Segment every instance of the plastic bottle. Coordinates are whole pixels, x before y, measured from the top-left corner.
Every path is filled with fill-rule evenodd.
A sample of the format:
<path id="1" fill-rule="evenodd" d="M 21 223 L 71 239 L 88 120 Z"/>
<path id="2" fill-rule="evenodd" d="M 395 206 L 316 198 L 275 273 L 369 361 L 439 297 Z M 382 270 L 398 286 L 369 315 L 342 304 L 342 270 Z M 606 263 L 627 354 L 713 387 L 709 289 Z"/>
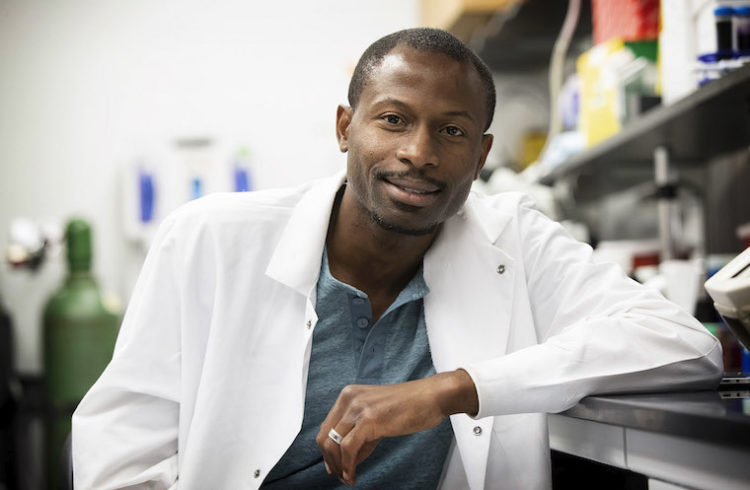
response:
<path id="1" fill-rule="evenodd" d="M 739 6 L 734 7 L 734 29 L 735 49 L 739 56 L 750 56 L 750 5 Z"/>
<path id="2" fill-rule="evenodd" d="M 139 211 L 139 222 L 142 224 L 150 223 L 154 218 L 155 196 L 154 176 L 153 173 L 139 168 L 138 175 Z"/>
<path id="3" fill-rule="evenodd" d="M 233 190 L 236 192 L 244 192 L 253 190 L 253 186 L 252 177 L 250 172 L 249 151 L 246 147 L 242 147 L 238 153 L 233 166 Z"/>
<path id="4" fill-rule="evenodd" d="M 91 272 L 92 252 L 91 228 L 87 222 L 77 219 L 70 221 L 66 228 L 67 258 L 69 273 L 63 285 L 48 301 L 44 310 L 44 361 L 48 409 L 46 442 L 48 480 L 53 482 L 64 441 L 71 429 L 70 418 L 76 406 L 107 365 L 112 355 L 121 316 L 104 306 L 97 284 Z"/>
<path id="5" fill-rule="evenodd" d="M 732 18 L 734 11 L 733 7 L 720 6 L 714 9 L 714 15 L 716 28 L 717 42 L 717 59 L 731 59 L 733 55 L 733 31 Z"/>

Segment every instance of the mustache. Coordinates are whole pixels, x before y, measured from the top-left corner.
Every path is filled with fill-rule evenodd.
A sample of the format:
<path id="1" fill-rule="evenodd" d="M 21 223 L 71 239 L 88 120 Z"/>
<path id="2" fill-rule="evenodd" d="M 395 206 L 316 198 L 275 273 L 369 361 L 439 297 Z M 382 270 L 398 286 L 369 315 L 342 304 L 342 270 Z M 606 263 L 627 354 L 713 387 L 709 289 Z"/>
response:
<path id="1" fill-rule="evenodd" d="M 375 175 L 378 180 L 389 180 L 393 178 L 405 178 L 425 181 L 437 187 L 442 190 L 447 187 L 446 183 L 442 181 L 426 175 L 421 171 L 411 171 L 408 170 L 404 171 L 378 171 Z"/>

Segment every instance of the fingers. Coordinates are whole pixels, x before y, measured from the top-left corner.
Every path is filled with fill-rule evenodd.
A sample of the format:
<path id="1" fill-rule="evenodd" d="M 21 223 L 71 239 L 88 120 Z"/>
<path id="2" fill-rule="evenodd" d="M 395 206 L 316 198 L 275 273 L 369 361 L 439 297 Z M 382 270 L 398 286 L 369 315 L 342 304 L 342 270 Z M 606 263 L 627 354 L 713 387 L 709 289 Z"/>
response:
<path id="1" fill-rule="evenodd" d="M 349 484 L 343 477 L 341 463 L 341 446 L 328 435 L 332 428 L 329 421 L 330 415 L 324 422 L 316 438 L 317 443 L 323 456 L 327 472 L 334 475 L 342 481 L 342 483 Z M 351 430 L 354 425 L 339 422 L 337 426 L 334 428 L 335 432 L 341 436 L 341 442 L 342 444 L 346 436 Z"/>
<path id="2" fill-rule="evenodd" d="M 342 483 L 352 486 L 356 484 L 356 466 L 370 455 L 380 440 L 369 441 L 365 430 L 360 429 L 356 426 L 341 423 L 332 430 L 341 435 L 341 441 L 339 445 L 327 433 L 325 438 L 321 437 L 324 432 L 322 427 L 318 437 L 318 444 L 323 455 L 327 472 L 336 475 Z"/>
<path id="3" fill-rule="evenodd" d="M 316 441 L 323 455 L 327 472 L 336 476 L 344 483 L 348 484 L 343 480 L 340 461 L 341 459 L 341 449 L 339 443 L 343 441 L 344 436 L 349 433 L 355 424 L 342 421 L 342 418 L 345 414 L 346 403 L 342 402 L 342 398 L 346 398 L 348 391 L 346 387 L 341 393 L 321 425 Z M 342 440 L 337 443 L 329 437 L 329 432 L 332 428 L 341 436 Z"/>
<path id="4" fill-rule="evenodd" d="M 350 485 L 356 484 L 356 467 L 371 454 L 381 439 L 373 440 L 368 440 L 368 435 L 356 425 L 342 440 L 340 448 L 342 477 L 345 482 Z"/>
<path id="5" fill-rule="evenodd" d="M 344 482 L 349 485 L 354 485 L 356 482 L 356 466 L 362 460 L 358 458 L 360 450 L 366 441 L 363 436 L 362 431 L 355 425 L 342 439 L 340 447 L 340 458 L 341 476 Z"/>

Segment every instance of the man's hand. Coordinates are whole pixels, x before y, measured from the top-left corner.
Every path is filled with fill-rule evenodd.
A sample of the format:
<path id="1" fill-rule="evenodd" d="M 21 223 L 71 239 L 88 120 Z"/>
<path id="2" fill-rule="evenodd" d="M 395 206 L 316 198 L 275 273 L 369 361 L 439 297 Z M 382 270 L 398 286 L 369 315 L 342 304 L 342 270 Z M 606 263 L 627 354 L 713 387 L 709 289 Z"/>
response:
<path id="1" fill-rule="evenodd" d="M 475 414 L 478 410 L 478 401 L 475 385 L 466 371 L 460 370 L 438 374 L 424 379 L 391 385 L 349 385 L 344 388 L 323 423 L 316 440 L 324 457 L 327 471 L 336 475 L 344 484 L 354 485 L 356 481 L 356 466 L 369 456 L 382 438 L 414 433 L 435 427 L 447 416 L 457 413 Z M 331 428 L 341 435 L 341 442 L 337 445 L 328 435 Z"/>

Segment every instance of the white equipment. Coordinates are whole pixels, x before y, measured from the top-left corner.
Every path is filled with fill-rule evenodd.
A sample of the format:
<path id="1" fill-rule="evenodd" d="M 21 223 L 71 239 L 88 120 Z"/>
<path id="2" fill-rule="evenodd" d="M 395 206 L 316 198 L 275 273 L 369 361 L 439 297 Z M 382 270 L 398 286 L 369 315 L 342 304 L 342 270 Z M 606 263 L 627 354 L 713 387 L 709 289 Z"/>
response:
<path id="1" fill-rule="evenodd" d="M 750 246 L 741 253 L 705 282 L 705 288 L 714 301 L 714 306 L 736 337 L 746 348 L 750 349 Z"/>

